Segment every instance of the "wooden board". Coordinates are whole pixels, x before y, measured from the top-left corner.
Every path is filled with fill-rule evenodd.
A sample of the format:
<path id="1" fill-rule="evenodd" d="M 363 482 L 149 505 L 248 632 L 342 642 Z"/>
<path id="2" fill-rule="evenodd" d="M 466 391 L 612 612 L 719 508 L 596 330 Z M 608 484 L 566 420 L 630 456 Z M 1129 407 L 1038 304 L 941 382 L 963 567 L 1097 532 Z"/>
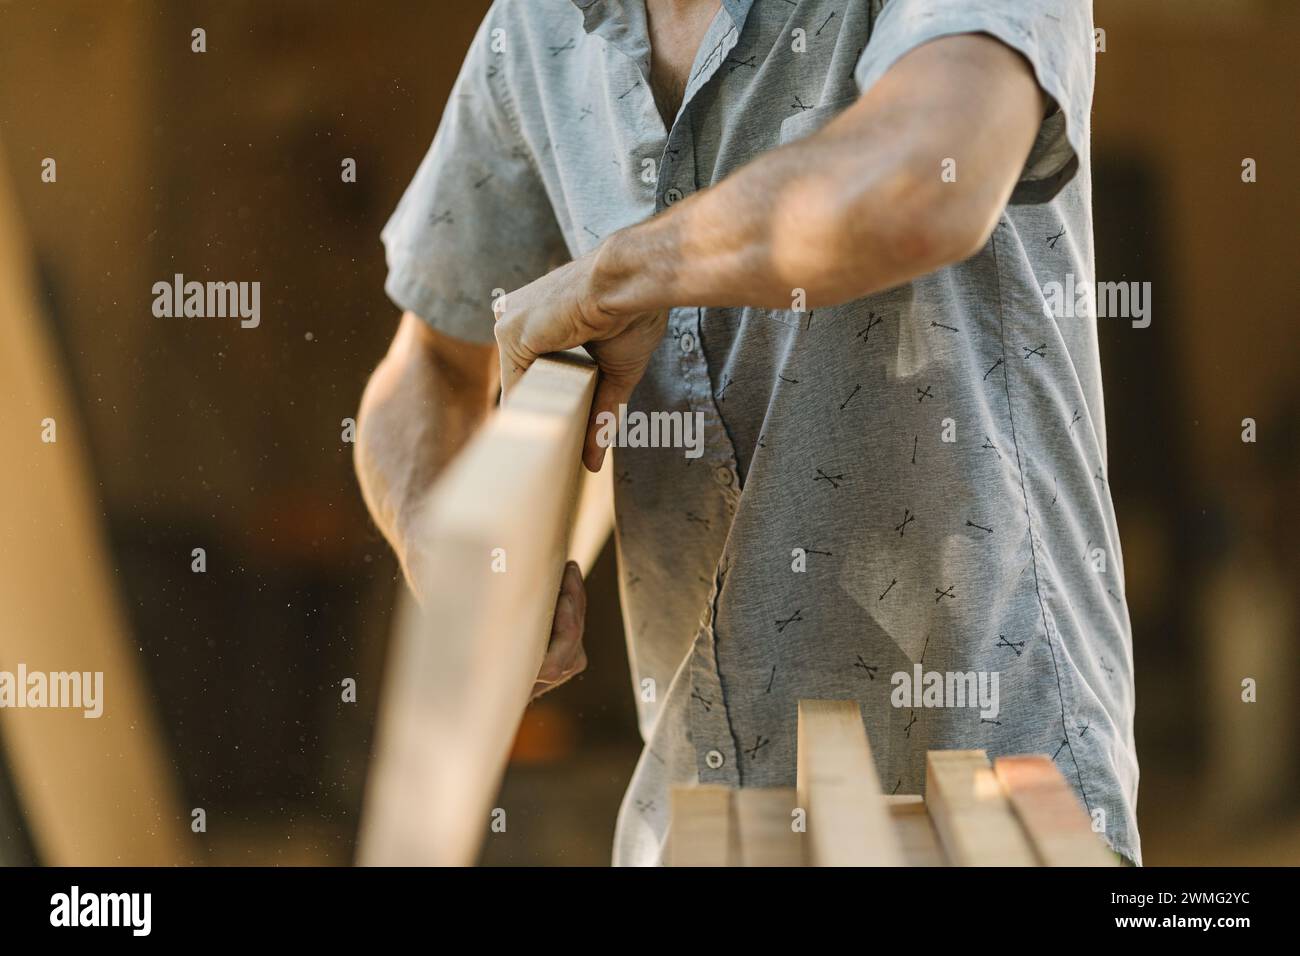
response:
<path id="1" fill-rule="evenodd" d="M 578 563 L 585 577 L 596 563 L 612 532 L 614 517 L 613 465 L 614 459 L 613 449 L 608 449 L 599 472 L 593 474 L 584 468 L 581 473 L 581 486 L 568 557 Z"/>
<path id="2" fill-rule="evenodd" d="M 817 866 L 901 866 L 902 858 L 881 794 L 878 777 L 857 702 L 800 700 L 798 704 L 797 783 L 801 805 L 807 810 L 810 863 Z"/>
<path id="3" fill-rule="evenodd" d="M 669 865 L 676 867 L 717 867 L 738 865 L 737 837 L 731 789 L 718 785 L 674 786 L 670 794 L 671 818 L 668 845 Z"/>
<path id="4" fill-rule="evenodd" d="M 919 795 L 886 795 L 885 801 L 905 865 L 911 867 L 923 867 L 944 866 L 948 864 L 923 798 Z"/>
<path id="5" fill-rule="evenodd" d="M 440 478 L 416 533 L 427 549 L 419 589 L 426 596 L 421 624 L 395 632 L 381 704 L 379 730 L 360 838 L 359 863 L 391 865 L 468 865 L 474 861 L 496 809 L 509 834 L 509 808 L 492 806 L 511 745 L 547 645 L 579 485 L 580 457 L 596 376 L 593 363 L 568 353 L 537 361 Z M 493 572 L 493 556 L 505 555 L 505 573 Z"/>
<path id="6" fill-rule="evenodd" d="M 103 716 L 87 719 L 79 709 L 0 709 L 0 736 L 21 809 L 41 863 L 60 866 L 167 865 L 193 862 L 196 850 L 170 758 L 112 576 L 113 561 L 104 539 L 82 430 L 31 280 L 32 271 L 9 194 L 5 168 L 0 162 L 0 430 L 7 440 L 0 480 L 0 669 L 16 675 L 19 663 L 32 672 L 103 672 Z M 42 442 L 42 420 L 55 420 L 56 442 Z"/>
<path id="7" fill-rule="evenodd" d="M 1037 866 L 1037 858 L 982 750 L 932 751 L 927 756 L 926 805 L 948 859 L 953 866 Z"/>
<path id="8" fill-rule="evenodd" d="M 1001 757 L 994 762 L 994 771 L 1041 862 L 1048 866 L 1117 866 L 1118 861 L 1092 829 L 1089 817 L 1073 791 L 1052 760 L 1044 755 Z"/>
<path id="9" fill-rule="evenodd" d="M 798 806 L 797 791 L 793 788 L 742 788 L 734 792 L 734 811 L 738 836 L 740 865 L 749 867 L 804 866 L 804 833 L 794 830 L 794 812 Z"/>

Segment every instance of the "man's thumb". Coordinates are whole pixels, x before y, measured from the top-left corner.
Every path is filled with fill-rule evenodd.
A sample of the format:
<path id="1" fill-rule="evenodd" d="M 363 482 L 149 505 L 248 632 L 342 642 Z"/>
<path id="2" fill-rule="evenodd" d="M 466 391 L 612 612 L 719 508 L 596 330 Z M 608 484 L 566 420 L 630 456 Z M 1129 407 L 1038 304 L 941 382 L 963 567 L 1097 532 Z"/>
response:
<path id="1" fill-rule="evenodd" d="M 583 456 L 584 465 L 592 472 L 599 471 L 604 458 L 606 446 L 613 444 L 617 437 L 621 408 L 626 405 L 642 374 L 614 373 L 601 370 L 594 395 Z"/>

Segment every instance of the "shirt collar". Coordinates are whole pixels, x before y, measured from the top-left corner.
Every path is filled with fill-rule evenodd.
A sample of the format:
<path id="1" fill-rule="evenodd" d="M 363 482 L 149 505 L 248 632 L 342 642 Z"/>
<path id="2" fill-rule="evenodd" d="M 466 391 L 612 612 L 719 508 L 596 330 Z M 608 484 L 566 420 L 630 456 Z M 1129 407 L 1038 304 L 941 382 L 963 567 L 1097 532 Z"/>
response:
<path id="1" fill-rule="evenodd" d="M 603 35 L 612 42 L 617 38 L 627 38 L 630 32 L 639 31 L 643 37 L 646 32 L 644 0 L 570 0 L 582 12 L 584 29 L 589 33 L 595 33 Z M 754 0 L 722 0 L 722 5 L 738 31 L 742 29 Z"/>

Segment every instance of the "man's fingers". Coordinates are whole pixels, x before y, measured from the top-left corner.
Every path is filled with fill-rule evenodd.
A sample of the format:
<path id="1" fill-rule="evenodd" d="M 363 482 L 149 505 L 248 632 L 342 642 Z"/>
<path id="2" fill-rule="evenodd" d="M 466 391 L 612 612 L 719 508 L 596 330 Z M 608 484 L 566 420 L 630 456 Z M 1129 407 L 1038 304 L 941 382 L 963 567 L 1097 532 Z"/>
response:
<path id="1" fill-rule="evenodd" d="M 501 369 L 503 394 L 508 394 L 510 390 L 539 357 L 585 344 L 587 339 L 571 322 L 552 321 L 535 330 L 530 324 L 530 315 L 500 321 L 495 328 Z"/>
<path id="2" fill-rule="evenodd" d="M 495 303 L 496 323 L 494 330 L 500 356 L 503 392 L 507 393 L 538 357 L 583 345 L 597 333 L 587 325 L 575 293 L 572 263 L 554 271 L 531 285 L 504 296 Z"/>
<path id="3" fill-rule="evenodd" d="M 550 642 L 533 690 L 533 698 L 555 687 L 585 669 L 587 661 L 582 639 L 586 608 L 586 598 L 579 566 L 574 562 L 569 562 L 565 568 L 556 605 Z"/>
<path id="4" fill-rule="evenodd" d="M 499 300 L 495 307 L 496 321 L 494 333 L 498 349 L 503 395 L 507 395 L 539 355 L 526 347 L 525 327 L 528 315 L 527 310 L 520 310 L 510 304 L 512 293 Z"/>
<path id="5" fill-rule="evenodd" d="M 561 585 L 561 593 L 567 593 L 574 599 L 578 614 L 578 623 L 580 632 L 585 622 L 585 615 L 587 607 L 587 599 L 581 570 L 576 561 L 568 561 L 564 570 Z"/>
<path id="6" fill-rule="evenodd" d="M 545 693 L 556 688 L 584 671 L 588 664 L 588 660 L 584 650 L 570 669 L 553 680 L 536 680 L 530 699 L 535 699 Z"/>
<path id="7" fill-rule="evenodd" d="M 497 329 L 497 337 L 501 379 L 502 396 L 508 395 L 513 387 L 536 359 L 536 355 L 530 354 L 520 348 L 513 334 L 498 324 Z"/>

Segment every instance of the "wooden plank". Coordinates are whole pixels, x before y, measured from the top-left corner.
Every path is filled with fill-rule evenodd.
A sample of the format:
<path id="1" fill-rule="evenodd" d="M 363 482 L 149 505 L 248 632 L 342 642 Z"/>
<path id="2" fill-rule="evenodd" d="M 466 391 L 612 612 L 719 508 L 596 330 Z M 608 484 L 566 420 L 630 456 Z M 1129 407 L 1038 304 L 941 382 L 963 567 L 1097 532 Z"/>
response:
<path id="1" fill-rule="evenodd" d="M 798 806 L 797 791 L 793 788 L 743 788 L 735 791 L 733 799 L 738 837 L 740 865 L 748 867 L 783 867 L 804 865 L 804 834 L 794 829 L 794 812 Z"/>
<path id="2" fill-rule="evenodd" d="M 918 795 L 885 795 L 885 801 L 905 865 L 912 867 L 924 867 L 947 866 L 947 861 L 922 796 Z"/>
<path id="3" fill-rule="evenodd" d="M 857 702 L 802 700 L 798 701 L 797 782 L 799 798 L 808 815 L 809 856 L 812 866 L 902 866 L 902 857 L 882 798 L 878 777 Z"/>
<path id="4" fill-rule="evenodd" d="M 670 796 L 671 814 L 668 850 L 670 865 L 676 867 L 719 867 L 736 865 L 738 858 L 736 829 L 732 805 L 732 791 L 726 787 L 714 785 L 673 786 Z"/>
<path id="5" fill-rule="evenodd" d="M 585 577 L 597 561 L 613 530 L 614 508 L 613 476 L 614 462 L 613 449 L 609 449 L 606 454 L 600 471 L 594 474 L 583 469 L 578 505 L 575 516 L 569 556 L 578 563 Z"/>
<path id="6" fill-rule="evenodd" d="M 926 805 L 950 864 L 957 866 L 1037 866 L 1037 858 L 1006 797 L 983 750 L 948 751 L 929 751 L 927 758 Z"/>
<path id="7" fill-rule="evenodd" d="M 0 476 L 0 669 L 16 678 L 21 664 L 28 673 L 71 672 L 101 676 L 102 716 L 87 718 L 83 708 L 0 708 L 0 737 L 18 801 L 40 862 L 56 866 L 167 865 L 194 862 L 196 848 L 146 680 L 112 576 L 113 561 L 104 538 L 81 425 L 42 312 L 4 166 L 0 162 L 0 327 L 4 328 L 0 357 L 0 431 L 8 440 Z M 43 419 L 54 419 L 56 442 L 42 442 Z"/>
<path id="8" fill-rule="evenodd" d="M 492 803 L 547 644 L 579 486 L 580 456 L 597 372 L 590 360 L 565 354 L 536 362 L 438 480 L 414 537 L 424 549 L 417 564 L 424 604 L 422 622 L 395 632 L 381 704 L 380 725 L 361 833 L 359 862 L 388 865 L 467 865 L 474 862 L 495 810 Z M 503 820 L 509 833 L 509 807 Z"/>
<path id="9" fill-rule="evenodd" d="M 1074 792 L 1052 760 L 1046 754 L 997 758 L 994 763 L 994 771 L 1012 807 L 1043 864 L 1049 866 L 1118 866 L 1118 860 L 1092 829 L 1090 819 Z"/>

